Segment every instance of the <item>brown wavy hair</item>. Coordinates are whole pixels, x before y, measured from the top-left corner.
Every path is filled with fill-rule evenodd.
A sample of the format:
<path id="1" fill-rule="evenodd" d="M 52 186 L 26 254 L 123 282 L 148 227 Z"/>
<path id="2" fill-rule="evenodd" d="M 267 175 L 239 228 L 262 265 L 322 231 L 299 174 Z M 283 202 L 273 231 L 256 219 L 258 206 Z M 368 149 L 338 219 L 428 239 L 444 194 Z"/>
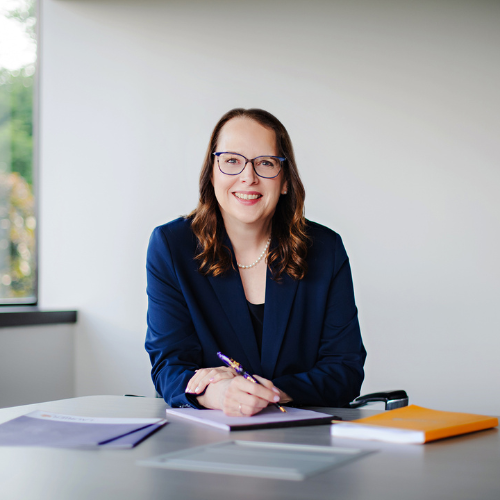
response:
<path id="1" fill-rule="evenodd" d="M 286 158 L 282 167 L 287 186 L 287 194 L 280 196 L 272 221 L 271 237 L 273 242 L 266 260 L 275 280 L 279 280 L 282 274 L 286 273 L 294 279 L 302 279 L 307 271 L 306 259 L 309 240 L 306 231 L 304 212 L 305 191 L 296 164 L 291 140 L 288 133 L 282 123 L 270 113 L 261 109 L 250 109 L 236 108 L 223 115 L 213 130 L 205 156 L 199 180 L 199 202 L 197 208 L 186 217 L 192 218 L 192 229 L 199 241 L 199 252 L 196 257 L 200 264 L 199 271 L 205 275 L 220 275 L 234 267 L 231 251 L 224 243 L 225 230 L 223 221 L 212 183 L 214 155 L 221 129 L 230 120 L 237 117 L 249 118 L 270 129 L 275 132 L 277 154 Z"/>

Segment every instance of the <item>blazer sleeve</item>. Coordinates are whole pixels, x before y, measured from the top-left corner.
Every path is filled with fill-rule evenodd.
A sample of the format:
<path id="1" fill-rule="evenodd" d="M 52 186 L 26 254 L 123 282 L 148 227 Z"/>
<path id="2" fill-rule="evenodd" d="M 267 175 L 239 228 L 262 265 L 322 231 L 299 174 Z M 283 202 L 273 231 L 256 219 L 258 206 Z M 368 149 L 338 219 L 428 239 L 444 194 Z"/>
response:
<path id="1" fill-rule="evenodd" d="M 359 395 L 364 375 L 363 367 L 366 355 L 362 341 L 355 302 L 351 272 L 348 258 L 340 236 L 336 235 L 333 272 L 331 274 L 327 295 L 325 312 L 316 362 L 309 370 L 281 376 L 272 381 L 275 385 L 294 399 L 292 404 L 299 405 L 343 407 Z"/>
<path id="2" fill-rule="evenodd" d="M 202 363 L 201 347 L 179 282 L 166 235 L 163 231 L 169 230 L 157 226 L 150 239 L 147 255 L 147 291 L 148 297 L 147 330 L 145 346 L 152 364 L 152 378 L 157 391 L 171 407 L 201 407 L 194 396 L 184 393 L 187 383 Z"/>

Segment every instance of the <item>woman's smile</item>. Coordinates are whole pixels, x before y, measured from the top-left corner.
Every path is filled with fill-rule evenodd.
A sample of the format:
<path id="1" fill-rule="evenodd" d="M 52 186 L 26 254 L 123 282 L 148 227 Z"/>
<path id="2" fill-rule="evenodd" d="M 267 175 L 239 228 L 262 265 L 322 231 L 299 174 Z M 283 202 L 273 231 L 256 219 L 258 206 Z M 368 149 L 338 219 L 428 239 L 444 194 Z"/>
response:
<path id="1" fill-rule="evenodd" d="M 242 203 L 246 205 L 252 205 L 258 202 L 258 200 L 262 198 L 262 194 L 255 192 L 233 192 L 233 195 Z"/>

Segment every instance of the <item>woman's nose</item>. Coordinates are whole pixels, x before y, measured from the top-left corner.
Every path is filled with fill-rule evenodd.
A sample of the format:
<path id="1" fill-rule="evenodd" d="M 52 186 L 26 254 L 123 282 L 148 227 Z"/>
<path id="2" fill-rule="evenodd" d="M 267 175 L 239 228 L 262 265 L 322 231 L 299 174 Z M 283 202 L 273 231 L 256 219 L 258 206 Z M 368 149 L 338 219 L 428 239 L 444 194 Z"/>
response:
<path id="1" fill-rule="evenodd" d="M 240 174 L 240 180 L 241 180 L 248 183 L 252 183 L 256 182 L 257 179 L 258 181 L 258 176 L 256 174 L 253 165 L 253 163 L 249 160 L 248 159 L 243 170 Z"/>

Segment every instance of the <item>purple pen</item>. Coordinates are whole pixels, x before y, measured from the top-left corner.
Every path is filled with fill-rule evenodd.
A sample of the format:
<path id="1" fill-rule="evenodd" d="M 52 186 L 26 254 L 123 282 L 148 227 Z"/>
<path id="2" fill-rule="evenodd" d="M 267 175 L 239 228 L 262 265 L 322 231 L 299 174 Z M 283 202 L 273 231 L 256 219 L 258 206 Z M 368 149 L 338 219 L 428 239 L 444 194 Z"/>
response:
<path id="1" fill-rule="evenodd" d="M 242 376 L 246 379 L 256 384 L 261 385 L 257 379 L 247 372 L 245 370 L 241 364 L 233 359 L 227 356 L 220 352 L 217 352 L 217 355 L 222 362 L 227 366 L 235 370 L 237 374 Z M 273 403 L 277 408 L 284 413 L 287 413 L 286 409 L 277 403 Z"/>

